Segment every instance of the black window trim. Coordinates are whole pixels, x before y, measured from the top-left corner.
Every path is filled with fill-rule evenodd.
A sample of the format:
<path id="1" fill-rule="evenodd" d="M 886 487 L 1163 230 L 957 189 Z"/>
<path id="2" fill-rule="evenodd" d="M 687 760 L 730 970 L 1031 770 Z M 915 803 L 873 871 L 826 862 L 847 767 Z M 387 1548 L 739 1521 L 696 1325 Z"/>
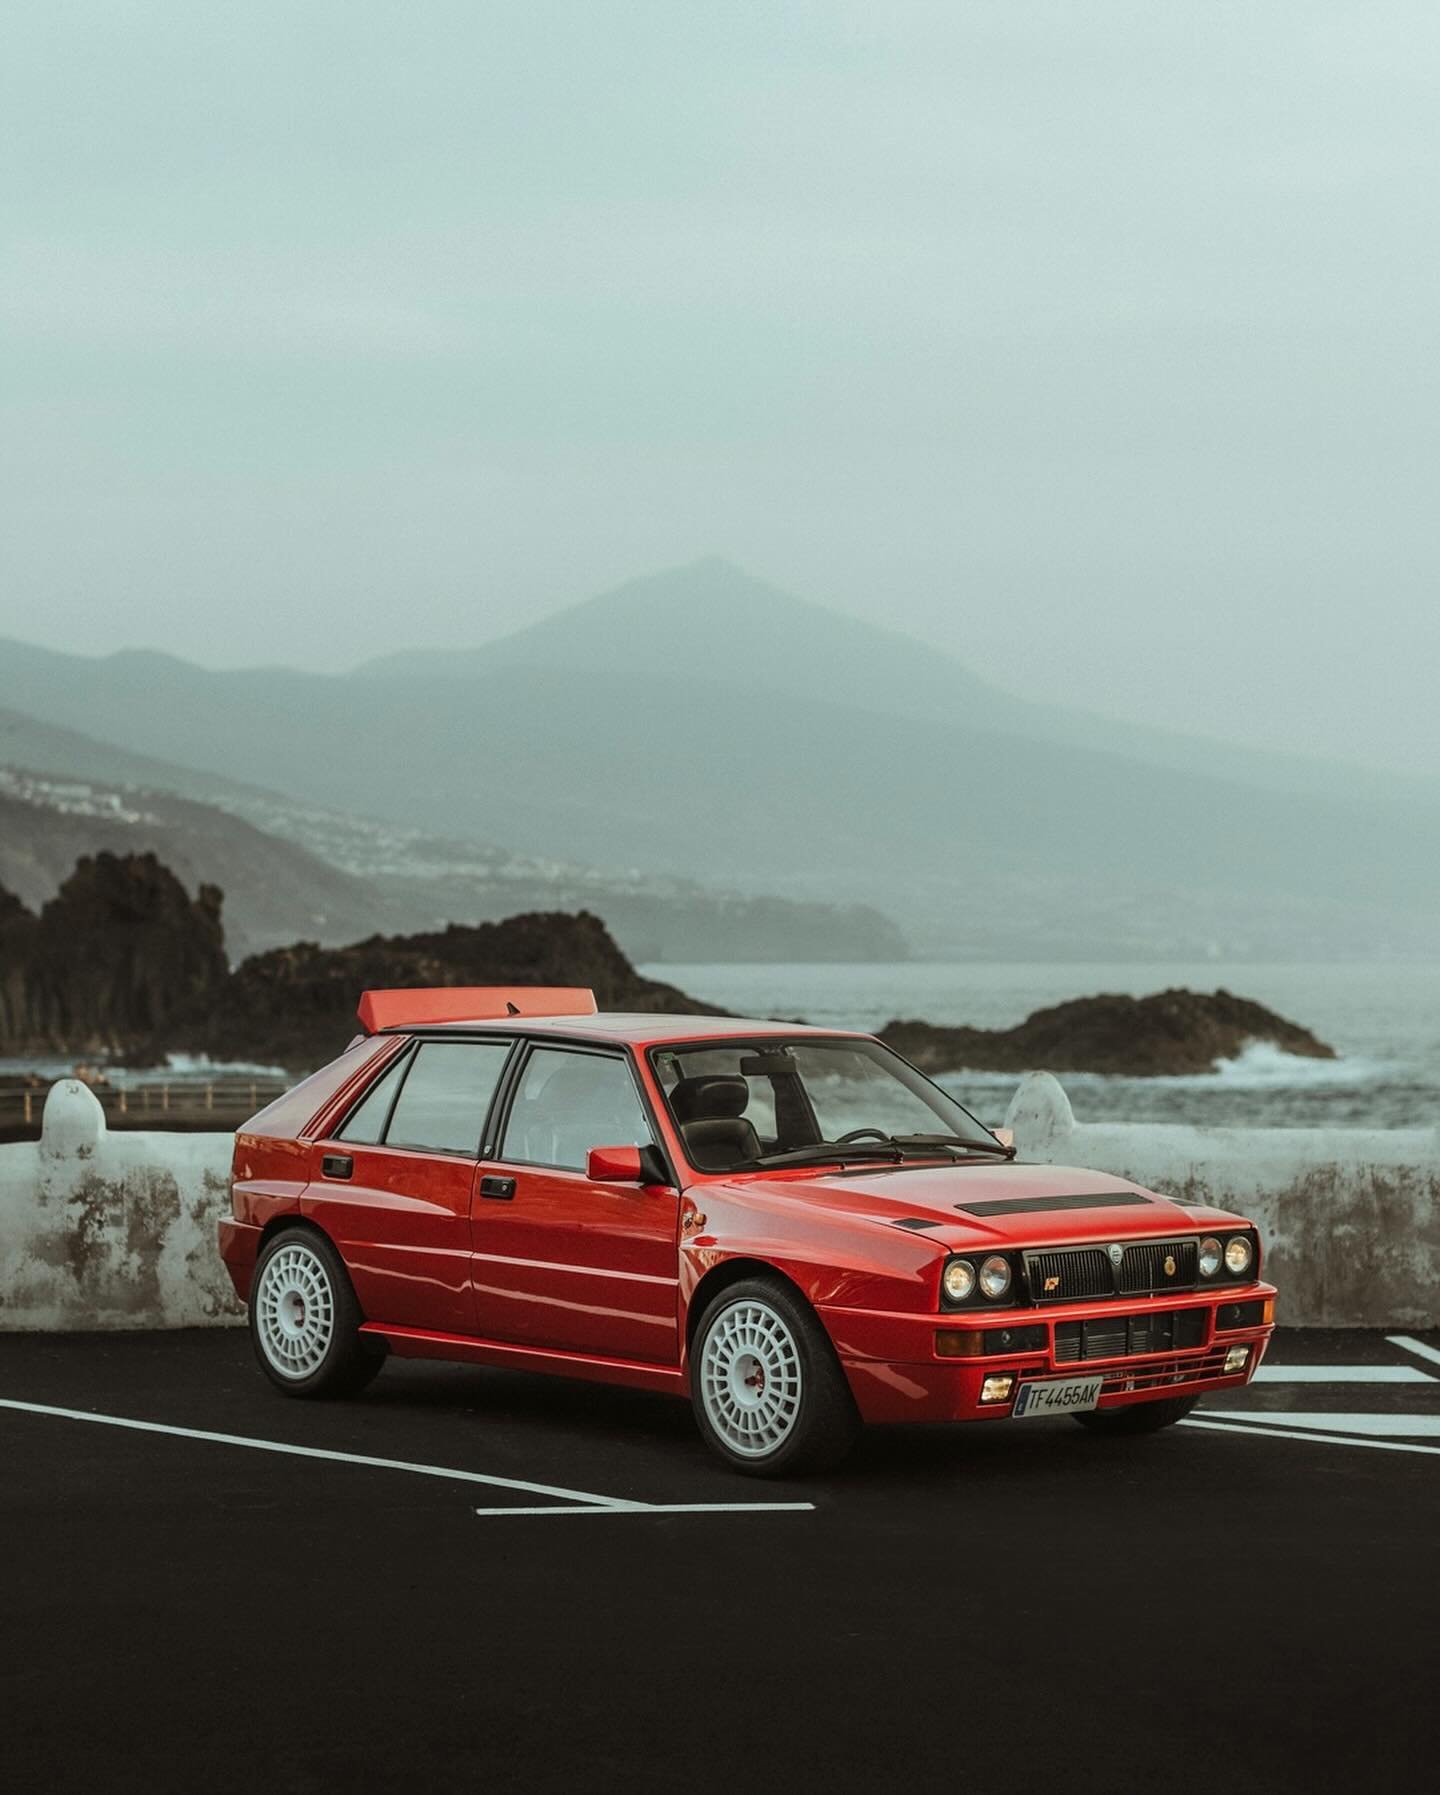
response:
<path id="1" fill-rule="evenodd" d="M 478 1163 L 484 1159 L 496 1107 L 506 1089 L 521 1041 L 513 1034 L 477 1031 L 473 1033 L 414 1033 L 400 1053 L 395 1056 L 358 1096 L 328 1138 L 343 1142 L 345 1127 L 379 1082 L 399 1066 L 400 1072 L 378 1141 L 348 1143 L 360 1148 L 439 1156 Z M 468 1150 L 389 1140 L 389 1132 L 396 1108 L 422 1046 L 430 1042 L 470 1042 L 504 1046 L 508 1051 L 487 1105 L 476 1147 Z"/>
<path id="2" fill-rule="evenodd" d="M 719 1177 L 727 1174 L 706 1171 L 689 1160 L 682 1129 L 669 1107 L 669 1101 L 659 1069 L 658 1058 L 665 1053 L 710 1048 L 751 1048 L 761 1051 L 778 1043 L 862 1045 L 877 1046 L 905 1066 L 923 1083 L 938 1092 L 941 1097 L 960 1108 L 982 1133 L 994 1139 L 993 1132 L 954 1096 L 896 1050 L 877 1037 L 854 1031 L 797 1030 L 793 1036 L 783 1034 L 686 1037 L 655 1042 L 646 1051 L 651 1076 L 665 1101 L 671 1123 L 693 1170 L 703 1177 Z"/>
<path id="3" fill-rule="evenodd" d="M 666 1184 L 677 1191 L 680 1187 L 658 1123 L 656 1113 L 638 1068 L 636 1051 L 630 1044 L 579 1039 L 569 1035 L 526 1035 L 517 1042 L 518 1049 L 497 1092 L 497 1107 L 493 1109 L 487 1126 L 483 1157 L 486 1162 L 565 1174 L 586 1180 L 586 1168 L 503 1156 L 503 1149 L 514 1100 L 529 1060 L 537 1050 L 557 1050 L 622 1061 L 628 1070 L 634 1092 L 651 1134 L 653 1151 L 664 1170 Z"/>

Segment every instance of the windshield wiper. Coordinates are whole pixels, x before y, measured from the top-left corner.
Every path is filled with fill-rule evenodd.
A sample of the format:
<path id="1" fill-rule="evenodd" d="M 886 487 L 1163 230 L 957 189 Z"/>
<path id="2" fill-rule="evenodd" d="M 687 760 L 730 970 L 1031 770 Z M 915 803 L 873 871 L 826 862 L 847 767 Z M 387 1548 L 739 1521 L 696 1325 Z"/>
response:
<path id="1" fill-rule="evenodd" d="M 903 1149 L 946 1150 L 956 1157 L 963 1157 L 975 1153 L 988 1153 L 1013 1158 L 1016 1150 L 995 1139 L 969 1141 L 950 1136 L 921 1134 L 887 1137 L 896 1145 Z"/>
<path id="2" fill-rule="evenodd" d="M 861 1158 L 880 1159 L 896 1164 L 903 1158 L 903 1150 L 895 1143 L 868 1142 L 844 1146 L 820 1144 L 755 1156 L 740 1162 L 730 1169 L 740 1170 L 752 1167 L 767 1167 L 791 1164 L 822 1163 L 842 1163 Z"/>
<path id="3" fill-rule="evenodd" d="M 738 1163 L 732 1170 L 790 1165 L 843 1163 L 860 1159 L 883 1160 L 896 1165 L 909 1158 L 942 1154 L 952 1160 L 978 1153 L 992 1153 L 1013 1159 L 1014 1150 L 997 1141 L 966 1142 L 952 1136 L 904 1135 L 886 1136 L 883 1140 L 841 1144 L 816 1143 L 805 1147 L 759 1155 Z"/>

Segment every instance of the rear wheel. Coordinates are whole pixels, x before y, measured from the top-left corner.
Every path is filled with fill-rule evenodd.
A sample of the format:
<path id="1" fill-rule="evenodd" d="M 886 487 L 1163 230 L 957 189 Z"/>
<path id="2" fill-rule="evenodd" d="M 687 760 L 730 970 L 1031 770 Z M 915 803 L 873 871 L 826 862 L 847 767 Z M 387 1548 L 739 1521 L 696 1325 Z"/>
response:
<path id="1" fill-rule="evenodd" d="M 701 1434 L 714 1451 L 731 1466 L 754 1476 L 779 1476 L 826 1469 L 838 1464 L 852 1446 L 860 1424 L 854 1402 L 828 1336 L 811 1309 L 777 1279 L 758 1277 L 729 1286 L 706 1308 L 696 1331 L 691 1358 L 692 1403 Z"/>
<path id="2" fill-rule="evenodd" d="M 250 1334 L 260 1368 L 285 1394 L 307 1397 L 341 1396 L 360 1390 L 372 1380 L 383 1364 L 383 1350 L 358 1334 L 362 1318 L 346 1269 L 331 1242 L 312 1230 L 297 1227 L 282 1229 L 266 1245 L 259 1260 L 249 1303 Z"/>
<path id="3" fill-rule="evenodd" d="M 1136 1435 L 1154 1432 L 1174 1424 L 1182 1419 L 1196 1407 L 1198 1399 L 1195 1395 L 1132 1404 L 1120 1409 L 1079 1414 L 1073 1417 L 1078 1423 L 1097 1433 L 1121 1435 Z"/>

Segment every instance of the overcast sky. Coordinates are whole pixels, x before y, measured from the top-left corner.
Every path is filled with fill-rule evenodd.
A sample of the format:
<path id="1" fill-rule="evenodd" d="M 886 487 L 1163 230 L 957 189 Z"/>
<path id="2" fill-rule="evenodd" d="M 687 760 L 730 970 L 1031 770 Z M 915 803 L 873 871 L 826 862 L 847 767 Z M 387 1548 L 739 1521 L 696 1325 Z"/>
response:
<path id="1" fill-rule="evenodd" d="M 807 596 L 915 632 L 1019 690 L 1220 735 L 1440 772 L 1440 19 L 1433 4 L 1157 0 L 844 5 L 752 0 L 309 4 L 17 0 L 0 39 L 1 632 L 88 651 L 152 644 L 215 666 L 278 660 L 342 667 L 401 645 L 468 644 L 638 573 L 715 551 Z"/>

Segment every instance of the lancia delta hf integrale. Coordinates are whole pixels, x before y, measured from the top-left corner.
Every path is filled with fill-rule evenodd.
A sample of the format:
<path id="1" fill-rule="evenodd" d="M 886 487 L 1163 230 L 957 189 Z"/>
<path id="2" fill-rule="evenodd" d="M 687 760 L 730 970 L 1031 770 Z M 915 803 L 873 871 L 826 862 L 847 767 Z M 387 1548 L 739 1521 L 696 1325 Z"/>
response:
<path id="1" fill-rule="evenodd" d="M 758 1474 L 796 1473 L 836 1464 L 863 1423 L 1064 1417 L 1109 1434 L 1143 1434 L 1180 1420 L 1206 1391 L 1248 1382 L 1272 1333 L 1274 1289 L 1261 1281 L 1258 1230 L 1243 1218 L 1179 1202 L 1111 1175 L 1017 1162 L 1012 1149 L 895 1053 L 867 1035 L 727 1018 L 597 1014 L 590 991 L 523 987 L 367 992 L 360 1006 L 362 1033 L 338 1059 L 262 1111 L 236 1136 L 232 1218 L 221 1222 L 221 1252 L 249 1316 L 259 1366 L 284 1393 L 330 1397 L 365 1386 L 389 1354 L 502 1365 L 689 1396 L 702 1436 L 732 1467 Z"/>

